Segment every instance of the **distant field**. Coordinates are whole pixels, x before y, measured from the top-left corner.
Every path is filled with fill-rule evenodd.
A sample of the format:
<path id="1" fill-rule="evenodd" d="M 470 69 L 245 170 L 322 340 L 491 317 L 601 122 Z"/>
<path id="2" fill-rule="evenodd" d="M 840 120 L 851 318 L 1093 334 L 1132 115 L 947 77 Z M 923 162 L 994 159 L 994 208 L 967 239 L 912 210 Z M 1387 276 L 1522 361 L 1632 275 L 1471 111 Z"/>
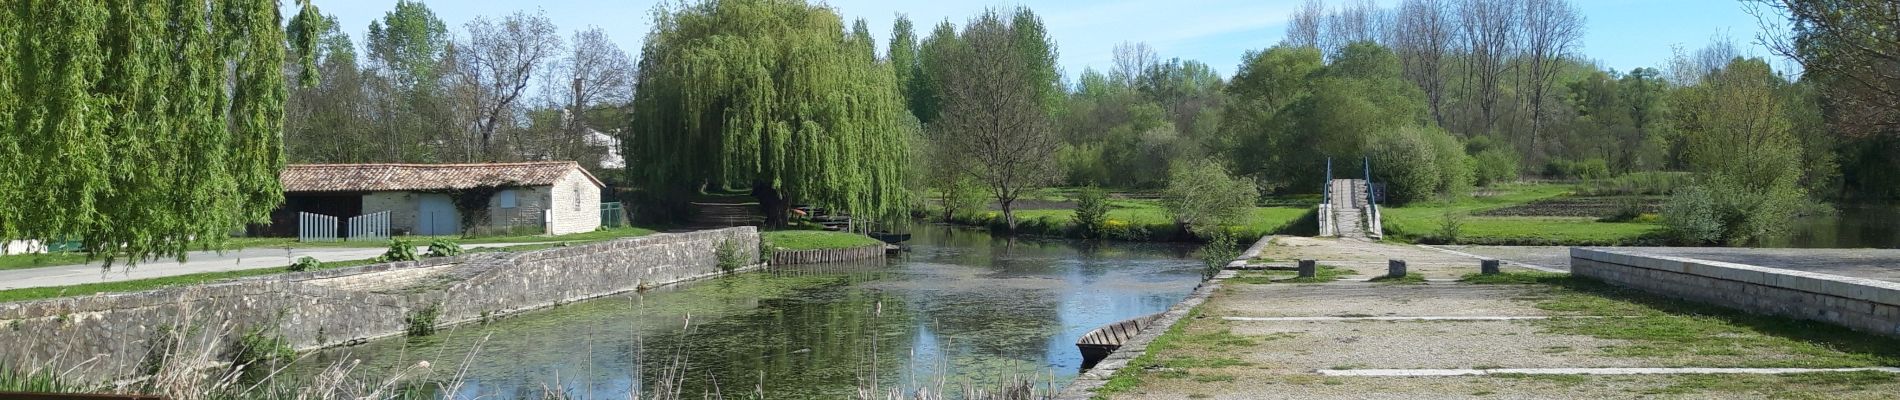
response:
<path id="1" fill-rule="evenodd" d="M 1110 191 L 1108 224 L 1114 232 L 1109 235 L 1111 239 L 1146 241 L 1186 240 L 1190 238 L 1180 232 L 1171 215 L 1161 204 L 1155 193 Z M 1044 190 L 1017 203 L 1018 232 L 1034 235 L 1057 236 L 1073 236 L 1073 215 L 1075 188 L 1053 188 Z M 1302 197 L 1269 199 L 1262 202 L 1270 206 L 1255 207 L 1252 214 L 1244 223 L 1230 228 L 1233 233 L 1245 239 L 1249 239 L 1271 234 L 1296 234 L 1317 229 L 1300 223 L 1312 213 L 1318 196 L 1308 196 L 1312 199 Z M 964 225 L 983 226 L 1001 226 L 1003 222 L 1001 212 L 993 208 L 989 211 L 956 216 L 953 222 Z"/>
<path id="2" fill-rule="evenodd" d="M 1662 225 L 1652 222 L 1602 222 L 1598 220 L 1620 209 L 1624 202 L 1634 202 L 1645 211 L 1652 213 L 1660 199 L 1655 197 L 1572 197 L 1576 185 L 1541 183 L 1504 184 L 1476 195 L 1452 201 L 1429 202 L 1383 209 L 1384 227 L 1388 237 L 1396 240 L 1435 243 L 1486 244 L 1597 245 L 1643 244 L 1652 242 Z M 1450 240 L 1441 233 L 1448 213 L 1464 215 L 1456 240 Z"/>

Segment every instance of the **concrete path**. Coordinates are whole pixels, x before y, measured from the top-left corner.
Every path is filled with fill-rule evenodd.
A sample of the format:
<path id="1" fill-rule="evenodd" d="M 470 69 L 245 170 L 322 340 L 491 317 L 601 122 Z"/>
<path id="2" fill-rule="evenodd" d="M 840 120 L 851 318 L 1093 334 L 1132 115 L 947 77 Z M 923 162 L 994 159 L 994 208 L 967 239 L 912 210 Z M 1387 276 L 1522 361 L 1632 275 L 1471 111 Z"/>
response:
<path id="1" fill-rule="evenodd" d="M 1275 237 L 1273 243 L 1261 252 L 1260 256 L 1264 261 L 1257 261 L 1253 264 L 1280 265 L 1291 265 L 1301 259 L 1315 259 L 1320 264 L 1351 270 L 1358 275 L 1352 278 L 1361 280 L 1386 275 L 1389 260 L 1405 260 L 1410 273 L 1419 274 L 1428 279 L 1446 280 L 1460 278 L 1466 274 L 1479 272 L 1480 256 L 1444 252 L 1416 246 L 1389 244 L 1357 240 L 1299 237 Z M 1503 266 L 1506 271 L 1531 270 L 1526 267 L 1507 263 Z"/>
<path id="2" fill-rule="evenodd" d="M 358 260 L 374 258 L 383 254 L 386 247 L 370 248 L 307 248 L 299 249 L 267 248 L 251 248 L 224 252 L 204 251 L 188 253 L 187 261 L 180 263 L 173 259 L 140 262 L 136 265 L 115 264 L 111 270 L 105 270 L 102 262 L 75 265 L 55 266 L 0 271 L 0 290 L 39 287 L 46 287 L 143 279 L 201 273 L 285 267 L 298 258 L 307 256 L 326 262 Z M 463 244 L 464 249 L 512 246 L 537 243 Z"/>
<path id="3" fill-rule="evenodd" d="M 1687 344 L 1589 333 L 1599 325 L 1680 323 L 1643 306 L 1603 306 L 1622 301 L 1549 285 L 1391 284 L 1340 281 L 1320 284 L 1268 283 L 1230 278 L 1189 318 L 1181 320 L 1167 346 L 1149 348 L 1146 365 L 1130 365 L 1138 379 L 1133 387 L 1105 397 L 1112 399 L 1366 399 L 1471 398 L 1475 399 L 1734 398 L 1820 398 L 1883 399 L 1900 392 L 1900 370 L 1890 365 L 1826 365 L 1841 362 L 1836 350 L 1825 345 L 1723 346 L 1700 342 L 1695 351 L 1668 351 Z M 1437 278 L 1475 272 L 1478 264 L 1472 257 L 1413 246 L 1329 239 L 1279 238 L 1260 255 L 1273 260 L 1314 259 L 1369 275 L 1383 274 L 1386 259 L 1406 259 L 1414 271 Z M 1782 343 L 1764 333 L 1737 328 L 1714 342 Z M 1755 368 L 1780 363 L 1797 369 Z"/>

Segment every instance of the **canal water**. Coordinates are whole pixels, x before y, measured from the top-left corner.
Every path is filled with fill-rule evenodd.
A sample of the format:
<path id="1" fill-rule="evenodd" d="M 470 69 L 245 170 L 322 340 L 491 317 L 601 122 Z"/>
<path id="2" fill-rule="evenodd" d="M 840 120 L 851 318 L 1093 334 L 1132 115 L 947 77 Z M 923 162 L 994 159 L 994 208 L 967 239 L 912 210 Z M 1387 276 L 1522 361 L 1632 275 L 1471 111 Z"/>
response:
<path id="1" fill-rule="evenodd" d="M 361 360 L 357 373 L 377 378 L 407 373 L 444 398 L 537 398 L 548 389 L 563 391 L 571 398 L 627 398 L 630 392 L 648 393 L 670 384 L 691 398 L 713 391 L 744 398 L 834 399 L 852 397 L 861 388 L 923 388 L 956 398 L 965 386 L 988 388 L 1005 379 L 1024 379 L 1059 388 L 1077 375 L 1081 360 L 1073 341 L 1095 327 L 1164 310 L 1187 295 L 1201 278 L 1189 247 L 1146 244 L 1086 244 L 1063 241 L 1004 240 L 976 231 L 926 225 L 915 230 L 908 254 L 885 262 L 784 267 L 695 282 L 657 290 L 575 303 L 486 323 L 459 326 L 424 338 L 394 338 L 317 353 L 299 362 L 309 369 Z"/>
<path id="2" fill-rule="evenodd" d="M 1822 248 L 1880 248 L 1889 249 L 1900 248 L 1900 204 L 1842 204 L 1836 206 L 1837 213 L 1797 217 L 1794 221 L 1788 234 L 1782 237 L 1765 240 L 1762 245 L 1767 247 Z"/>

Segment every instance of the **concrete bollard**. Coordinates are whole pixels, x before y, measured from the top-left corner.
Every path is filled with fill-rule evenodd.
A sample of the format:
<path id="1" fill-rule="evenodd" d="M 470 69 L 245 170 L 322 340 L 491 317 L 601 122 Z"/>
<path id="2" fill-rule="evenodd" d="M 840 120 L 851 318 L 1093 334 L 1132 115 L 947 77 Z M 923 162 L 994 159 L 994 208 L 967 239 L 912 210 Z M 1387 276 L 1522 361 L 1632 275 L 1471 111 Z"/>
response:
<path id="1" fill-rule="evenodd" d="M 1396 278 L 1400 278 L 1407 275 L 1407 262 L 1403 260 L 1398 260 L 1394 259 L 1388 261 L 1388 270 L 1387 277 Z"/>
<path id="2" fill-rule="evenodd" d="M 1500 273 L 1500 261 L 1496 259 L 1485 259 L 1481 261 L 1481 274 L 1488 275 Z"/>
<path id="3" fill-rule="evenodd" d="M 1316 266 L 1316 260 L 1310 260 L 1304 259 L 1298 261 L 1298 278 L 1311 278 L 1316 276 L 1317 267 Z"/>

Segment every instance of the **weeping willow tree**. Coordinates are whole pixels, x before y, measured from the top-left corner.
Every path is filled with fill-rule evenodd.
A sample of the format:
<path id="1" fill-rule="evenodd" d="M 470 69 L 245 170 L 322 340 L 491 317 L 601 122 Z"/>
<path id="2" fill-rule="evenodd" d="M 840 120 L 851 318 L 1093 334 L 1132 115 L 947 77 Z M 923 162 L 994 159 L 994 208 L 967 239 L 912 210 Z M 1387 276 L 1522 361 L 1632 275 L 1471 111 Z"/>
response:
<path id="1" fill-rule="evenodd" d="M 631 139 L 626 141 L 629 174 L 659 206 L 677 216 L 685 202 L 705 187 L 747 186 L 758 200 L 771 226 L 783 226 L 791 204 L 819 205 L 861 216 L 884 217 L 902 213 L 908 202 L 903 182 L 908 151 L 906 137 L 914 128 L 896 84 L 893 71 L 864 50 L 871 38 L 845 34 L 845 23 L 830 8 L 785 0 L 715 0 L 661 9 L 645 44 L 635 96 Z"/>
<path id="2" fill-rule="evenodd" d="M 276 0 L 11 0 L 0 12 L 0 102 L 0 177 L 0 239 L 80 240 L 86 250 L 109 261 L 122 258 L 141 259 L 182 254 L 189 249 L 213 247 L 245 223 L 264 221 L 283 196 L 276 176 L 282 165 L 281 135 L 286 91 L 284 77 L 286 37 Z M 306 1 L 302 12 L 315 12 Z"/>

